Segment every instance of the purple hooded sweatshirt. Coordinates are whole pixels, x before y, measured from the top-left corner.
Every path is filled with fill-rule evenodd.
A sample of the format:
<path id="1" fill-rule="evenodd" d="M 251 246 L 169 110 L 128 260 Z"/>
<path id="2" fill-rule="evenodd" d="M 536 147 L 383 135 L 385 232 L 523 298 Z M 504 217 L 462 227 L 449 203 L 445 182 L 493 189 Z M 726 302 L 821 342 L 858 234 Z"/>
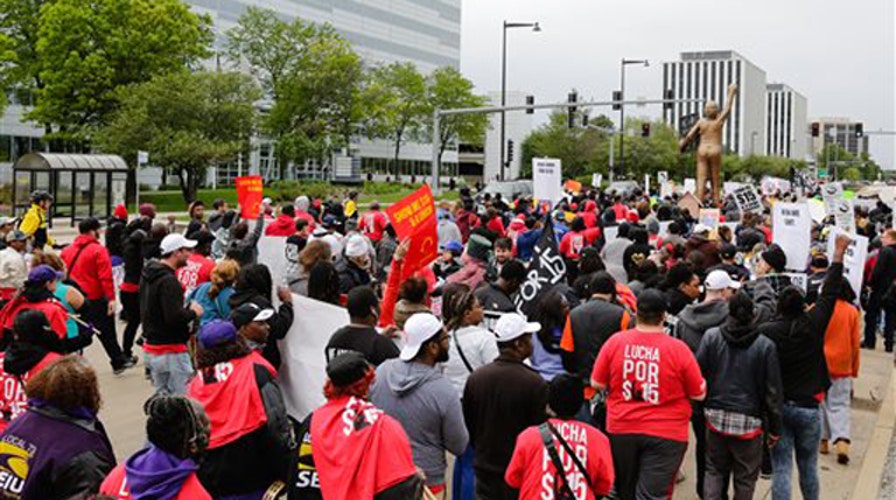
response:
<path id="1" fill-rule="evenodd" d="M 199 468 L 191 458 L 182 459 L 151 444 L 146 448 L 142 449 L 130 457 L 125 464 L 126 477 L 131 496 L 136 500 L 166 500 L 176 497 L 180 492 L 184 481 Z"/>

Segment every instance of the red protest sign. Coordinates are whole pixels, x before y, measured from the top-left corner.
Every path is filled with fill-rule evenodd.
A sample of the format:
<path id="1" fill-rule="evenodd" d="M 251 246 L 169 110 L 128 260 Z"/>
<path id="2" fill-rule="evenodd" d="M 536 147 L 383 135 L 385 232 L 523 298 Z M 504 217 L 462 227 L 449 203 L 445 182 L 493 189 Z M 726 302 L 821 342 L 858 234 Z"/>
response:
<path id="1" fill-rule="evenodd" d="M 263 197 L 263 180 L 261 176 L 243 176 L 235 179 L 238 200 L 241 210 L 241 217 L 244 219 L 254 219 L 258 216 L 259 210 Z"/>
<path id="2" fill-rule="evenodd" d="M 403 268 L 403 278 L 436 259 L 438 255 L 438 240 L 434 198 L 428 185 L 425 185 L 385 210 L 400 240 L 410 238 L 411 242 Z"/>

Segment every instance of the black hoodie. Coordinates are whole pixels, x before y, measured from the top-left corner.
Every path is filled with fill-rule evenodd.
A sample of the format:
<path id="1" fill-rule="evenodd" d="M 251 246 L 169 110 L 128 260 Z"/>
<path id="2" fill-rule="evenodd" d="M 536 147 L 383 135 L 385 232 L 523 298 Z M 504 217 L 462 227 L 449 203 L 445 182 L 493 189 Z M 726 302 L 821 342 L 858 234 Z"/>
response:
<path id="1" fill-rule="evenodd" d="M 184 300 L 183 289 L 176 277 L 174 269 L 161 261 L 151 261 L 143 268 L 140 286 L 140 297 L 141 319 L 143 327 L 143 336 L 147 344 L 156 346 L 185 344 L 191 336 L 190 323 L 196 319 L 195 312 L 184 307 Z"/>
<path id="2" fill-rule="evenodd" d="M 776 347 L 772 341 L 760 333 L 755 321 L 749 325 L 743 325 L 729 317 L 722 326 L 708 330 L 704 336 L 696 356 L 707 385 L 707 396 L 703 406 L 709 409 L 719 409 L 763 419 L 766 431 L 774 435 L 780 435 L 782 425 L 781 406 L 783 389 Z"/>

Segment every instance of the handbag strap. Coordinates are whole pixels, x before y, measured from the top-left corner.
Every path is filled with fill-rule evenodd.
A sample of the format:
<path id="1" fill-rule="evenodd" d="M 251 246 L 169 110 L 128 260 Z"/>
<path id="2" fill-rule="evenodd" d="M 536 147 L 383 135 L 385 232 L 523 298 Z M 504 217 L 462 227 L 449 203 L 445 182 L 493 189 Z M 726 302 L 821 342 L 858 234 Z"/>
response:
<path id="1" fill-rule="evenodd" d="M 471 374 L 474 370 L 469 362 L 462 349 L 458 340 L 457 333 L 456 335 L 457 330 L 455 328 L 452 332 L 454 343 L 457 349 L 462 361 Z"/>
<path id="2" fill-rule="evenodd" d="M 94 241 L 90 241 L 81 247 L 76 253 L 70 265 L 66 269 L 65 275 L 65 279 L 69 279 L 71 271 L 73 270 L 82 252 L 89 246 L 95 243 Z"/>
<path id="3" fill-rule="evenodd" d="M 564 440 L 555 427 L 548 422 L 545 422 L 545 424 L 570 457 L 574 464 L 582 475 L 589 489 L 592 493 L 596 493 L 592 484 L 586 468 L 574 452 L 568 443 Z"/>
<path id="4" fill-rule="evenodd" d="M 563 493 L 571 498 L 576 498 L 566 476 L 565 470 L 559 456 L 553 440 L 552 433 L 553 429 L 548 422 L 545 422 L 538 427 L 541 436 L 543 444 L 548 453 L 552 463 L 555 467 L 556 475 L 561 479 L 554 484 L 563 490 Z"/>

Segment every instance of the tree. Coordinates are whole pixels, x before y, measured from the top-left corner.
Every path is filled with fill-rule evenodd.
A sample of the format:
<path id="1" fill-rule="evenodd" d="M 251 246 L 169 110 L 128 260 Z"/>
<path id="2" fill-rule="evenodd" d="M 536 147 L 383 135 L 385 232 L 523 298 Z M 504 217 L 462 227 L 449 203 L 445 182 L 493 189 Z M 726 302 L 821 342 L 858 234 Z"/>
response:
<path id="1" fill-rule="evenodd" d="M 407 62 L 396 62 L 391 64 L 374 68 L 371 73 L 370 83 L 366 93 L 367 100 L 372 106 L 373 113 L 368 122 L 368 132 L 370 136 L 392 140 L 394 144 L 394 162 L 393 166 L 396 179 L 400 178 L 400 171 L 398 165 L 401 143 L 409 136 L 415 135 L 422 129 L 429 108 L 426 102 L 426 80 L 413 63 Z"/>
<path id="2" fill-rule="evenodd" d="M 120 88 L 149 80 L 155 76 L 184 70 L 209 55 L 208 48 L 212 40 L 211 18 L 192 13 L 186 4 L 178 0 L 54 0 L 41 7 L 36 47 L 37 91 L 35 106 L 28 116 L 42 123 L 55 126 L 55 137 L 77 141 L 88 140 L 91 128 L 104 125 L 119 103 Z"/>
<path id="3" fill-rule="evenodd" d="M 438 109 L 443 110 L 448 109 L 482 107 L 486 105 L 487 99 L 482 96 L 478 96 L 473 93 L 474 84 L 453 67 L 446 66 L 437 69 L 428 77 L 427 84 L 426 103 L 428 108 L 425 123 L 428 137 L 432 137 L 433 127 L 433 110 Z M 446 148 L 453 142 L 460 141 L 479 145 L 483 143 L 484 135 L 488 125 L 488 118 L 486 114 L 445 115 L 440 121 L 439 136 L 438 169 L 441 173 L 441 159 Z"/>
<path id="4" fill-rule="evenodd" d="M 232 72 L 204 72 L 190 73 L 178 72 L 154 78 L 148 82 L 131 86 L 120 91 L 121 105 L 108 125 L 98 130 L 94 138 L 102 150 L 129 158 L 135 158 L 138 150 L 148 151 L 154 163 L 175 173 L 179 178 L 185 201 L 192 202 L 208 166 L 213 163 L 231 161 L 246 147 L 253 128 L 255 111 L 254 104 L 261 96 L 261 91 L 247 74 Z"/>
<path id="5" fill-rule="evenodd" d="M 328 24 L 307 23 L 298 18 L 286 23 L 273 12 L 253 7 L 248 9 L 237 26 L 228 32 L 228 55 L 232 60 L 246 62 L 260 82 L 267 96 L 273 100 L 273 104 L 263 123 L 264 131 L 277 140 L 282 177 L 289 162 L 322 161 L 331 151 L 348 145 L 364 113 L 361 90 L 365 75 L 360 57 L 352 50 L 351 45 Z"/>

